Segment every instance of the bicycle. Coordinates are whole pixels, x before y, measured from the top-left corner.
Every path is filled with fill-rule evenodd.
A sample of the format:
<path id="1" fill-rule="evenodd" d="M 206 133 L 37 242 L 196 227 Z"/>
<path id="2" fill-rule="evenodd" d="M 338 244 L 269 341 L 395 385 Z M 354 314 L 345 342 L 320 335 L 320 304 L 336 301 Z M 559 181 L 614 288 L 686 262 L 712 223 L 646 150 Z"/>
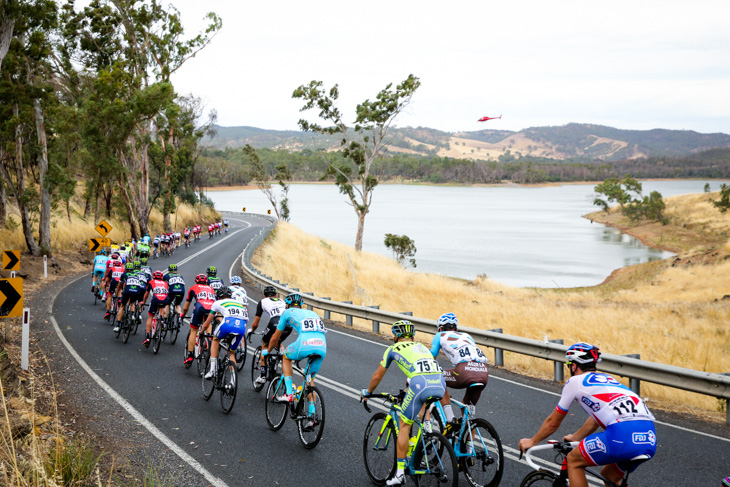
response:
<path id="1" fill-rule="evenodd" d="M 115 332 L 117 338 L 122 335 L 123 339 L 123 343 L 127 343 L 132 329 L 133 327 L 132 320 L 134 320 L 133 313 L 130 308 L 130 303 L 127 303 L 124 307 L 122 319 L 118 324 L 119 329 Z M 116 317 L 117 310 L 112 315 Z"/>
<path id="2" fill-rule="evenodd" d="M 450 442 L 453 448 L 460 468 L 470 485 L 474 487 L 495 487 L 499 485 L 503 474 L 504 466 L 504 460 L 503 447 L 499 436 L 493 425 L 483 418 L 474 418 L 474 408 L 452 398 L 451 404 L 457 406 L 461 411 L 462 417 L 457 419 L 458 429 L 448 428 L 445 418 L 445 414 L 441 403 L 437 401 L 431 404 L 429 410 L 439 429 Z"/>
<path id="3" fill-rule="evenodd" d="M 269 384 L 266 395 L 265 410 L 267 423 L 272 431 L 277 431 L 283 426 L 288 413 L 292 420 L 296 422 L 300 440 L 306 449 L 314 449 L 321 439 L 325 423 L 325 408 L 322 394 L 318 388 L 313 384 L 310 372 L 311 362 L 320 356 L 312 355 L 307 358 L 307 367 L 303 372 L 297 363 L 295 370 L 304 378 L 304 384 L 295 390 L 293 402 L 280 402 L 276 398 L 287 393 L 283 375 L 277 375 Z M 310 398 L 315 409 L 312 413 L 309 404 Z M 268 355 L 277 355 L 281 357 L 280 353 Z"/>
<path id="4" fill-rule="evenodd" d="M 169 334 L 169 341 L 171 345 L 174 345 L 177 339 L 180 330 L 181 324 L 180 315 L 172 310 L 169 311 L 165 326 L 166 330 Z"/>
<path id="5" fill-rule="evenodd" d="M 160 313 L 160 309 L 158 308 L 155 313 L 152 319 L 151 326 L 151 335 L 150 339 L 154 355 L 158 353 L 162 342 L 163 342 L 167 331 L 166 325 L 167 319 L 162 317 Z"/>
<path id="6" fill-rule="evenodd" d="M 202 386 L 203 396 L 206 401 L 210 399 L 216 389 L 221 391 L 221 406 L 225 414 L 230 413 L 236 400 L 237 390 L 237 380 L 235 366 L 229 359 L 230 344 L 238 335 L 234 334 L 230 334 L 220 341 L 220 345 L 216 371 L 212 379 L 206 379 L 204 374 L 202 378 Z M 209 366 L 209 360 L 206 360 L 204 366 L 206 371 Z M 205 333 L 204 338 L 211 339 L 213 335 Z"/>
<path id="7" fill-rule="evenodd" d="M 266 384 L 266 382 L 270 382 L 278 375 L 282 375 L 281 354 L 275 349 L 267 356 L 267 360 L 265 362 L 266 370 L 264 375 L 267 381 L 259 385 L 255 385 L 255 381 L 260 375 L 260 361 L 262 350 L 262 345 L 260 345 L 254 350 L 251 366 L 251 373 L 252 387 L 256 392 L 260 392 Z M 249 335 L 249 343 L 251 335 L 264 333 L 254 332 Z"/>
<path id="8" fill-rule="evenodd" d="M 95 306 L 100 298 L 101 300 L 101 289 L 100 285 L 101 277 L 97 275 L 96 274 L 92 287 L 92 291 L 94 295 L 94 304 Z"/>
<path id="9" fill-rule="evenodd" d="M 520 485 L 521 487 L 538 486 L 569 487 L 566 455 L 580 442 L 561 442 L 553 440 L 548 440 L 547 444 L 535 446 L 524 452 L 526 463 L 535 470 L 526 475 Z M 585 470 L 587 474 L 600 480 L 610 487 L 626 487 L 627 485 L 630 471 L 640 464 L 650 459 L 651 455 L 639 455 L 627 461 L 628 466 L 620 484 L 617 484 L 609 480 L 599 473 L 587 468 Z M 540 468 L 532 459 L 532 453 L 542 450 L 555 450 L 556 454 L 556 463 L 561 465 L 560 473 L 556 475 L 554 472 Z M 520 460 L 524 453 L 520 452 Z"/>
<path id="10" fill-rule="evenodd" d="M 409 448 L 406 458 L 405 473 L 412 478 L 416 485 L 432 485 L 448 484 L 454 487 L 458 486 L 459 471 L 455 453 L 449 441 L 437 431 L 427 429 L 423 422 L 423 418 L 416 417 L 411 428 L 411 437 L 409 441 Z M 396 473 L 397 439 L 399 432 L 399 417 L 402 413 L 401 404 L 406 392 L 402 391 L 398 397 L 387 393 L 372 394 L 366 399 L 381 398 L 392 405 L 388 413 L 381 412 L 375 413 L 368 423 L 363 438 L 363 458 L 368 476 L 375 485 L 381 486 Z M 373 413 L 366 401 L 361 400 L 366 411 Z M 426 404 L 427 408 L 434 401 L 440 398 L 430 398 Z"/>

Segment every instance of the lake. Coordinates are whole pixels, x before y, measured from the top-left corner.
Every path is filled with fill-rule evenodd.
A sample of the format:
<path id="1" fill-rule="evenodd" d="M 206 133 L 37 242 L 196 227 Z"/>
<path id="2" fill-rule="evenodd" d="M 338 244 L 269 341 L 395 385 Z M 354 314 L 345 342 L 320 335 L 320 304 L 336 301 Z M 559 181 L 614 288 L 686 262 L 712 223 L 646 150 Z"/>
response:
<path id="1" fill-rule="evenodd" d="M 363 250 L 393 256 L 383 243 L 386 233 L 405 234 L 416 242 L 416 272 L 433 273 L 472 280 L 482 273 L 500 283 L 518 287 L 574 287 L 600 284 L 615 268 L 671 257 L 672 253 L 647 247 L 634 238 L 615 229 L 584 219 L 581 215 L 599 210 L 592 203 L 594 199 L 593 184 L 535 187 L 509 186 L 485 187 L 399 185 L 385 184 L 376 187 L 370 212 L 365 219 Z M 289 194 L 290 222 L 308 233 L 354 246 L 357 220 L 354 211 L 334 184 L 292 184 Z M 265 213 L 271 206 L 260 190 L 212 191 L 207 195 L 219 210 L 240 211 L 245 206 L 248 212 Z M 656 190 L 665 197 L 682 194 L 703 192 L 704 185 L 709 182 L 713 191 L 719 191 L 722 181 L 688 180 L 642 181 L 644 196 Z"/>

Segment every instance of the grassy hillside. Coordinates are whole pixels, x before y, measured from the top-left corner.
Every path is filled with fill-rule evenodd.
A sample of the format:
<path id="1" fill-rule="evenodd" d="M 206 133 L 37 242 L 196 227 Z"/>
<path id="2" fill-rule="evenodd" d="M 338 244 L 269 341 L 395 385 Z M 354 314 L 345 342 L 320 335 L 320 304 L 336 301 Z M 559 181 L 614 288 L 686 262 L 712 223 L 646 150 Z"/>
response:
<path id="1" fill-rule="evenodd" d="M 641 359 L 711 372 L 730 371 L 730 301 L 721 299 L 730 292 L 726 277 L 730 271 L 730 246 L 727 242 L 730 225 L 730 216 L 706 210 L 707 195 L 689 195 L 667 199 L 667 213 L 674 223 L 670 228 L 686 230 L 692 234 L 692 240 L 677 258 L 624 268 L 601 285 L 589 288 L 552 290 L 512 288 L 483 278 L 467 282 L 443 276 L 418 274 L 404 270 L 392 259 L 366 252 L 356 253 L 353 248 L 336 242 L 322 240 L 288 224 L 279 224 L 274 234 L 257 252 L 254 263 L 259 269 L 294 287 L 336 300 L 348 300 L 365 305 L 379 305 L 382 310 L 396 311 L 411 310 L 417 316 L 434 319 L 444 312 L 455 312 L 463 325 L 480 329 L 503 328 L 505 333 L 536 339 L 563 338 L 566 343 L 585 341 L 596 343 L 604 352 L 615 354 L 641 353 Z M 723 415 L 718 410 L 722 403 L 712 398 L 644 383 L 641 393 L 651 399 L 650 405 L 706 414 L 721 422 Z M 552 362 L 507 353 L 505 359 L 507 368 L 545 378 L 552 378 Z M 299 272 L 301 262 L 307 262 L 306 273 Z M 684 226 L 687 221 L 698 222 L 697 226 Z M 362 323 L 363 329 L 369 329 L 369 323 Z"/>

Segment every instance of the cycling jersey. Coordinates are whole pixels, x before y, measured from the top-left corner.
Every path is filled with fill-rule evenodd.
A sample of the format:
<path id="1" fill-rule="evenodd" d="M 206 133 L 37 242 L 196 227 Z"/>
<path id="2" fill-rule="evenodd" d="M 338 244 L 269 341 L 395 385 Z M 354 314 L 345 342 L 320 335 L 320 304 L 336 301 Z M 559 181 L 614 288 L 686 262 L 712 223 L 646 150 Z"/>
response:
<path id="1" fill-rule="evenodd" d="M 107 262 L 109 261 L 109 257 L 102 255 L 98 255 L 94 258 L 93 265 L 93 274 L 99 274 L 103 275 L 107 268 Z"/>
<path id="2" fill-rule="evenodd" d="M 153 299 L 156 299 L 162 301 L 167 300 L 169 292 L 168 285 L 164 280 L 156 279 L 151 279 L 147 285 L 147 291 L 152 295 Z"/>
<path id="3" fill-rule="evenodd" d="M 431 353 L 434 358 L 438 356 L 439 350 L 443 351 L 452 364 L 456 365 L 463 362 L 480 362 L 485 363 L 489 360 L 487 358 L 469 334 L 455 331 L 444 331 L 436 334 L 433 339 L 431 349 Z"/>
<path id="4" fill-rule="evenodd" d="M 236 337 L 229 347 L 234 351 L 239 345 L 246 331 L 246 327 L 248 320 L 248 313 L 246 307 L 239 302 L 233 299 L 222 299 L 214 302 L 211 307 L 210 314 L 220 314 L 223 319 L 216 327 L 213 334 L 220 339 L 224 339 L 230 334 L 236 334 Z"/>
<path id="5" fill-rule="evenodd" d="M 114 283 L 118 283 L 125 271 L 124 267 L 120 261 L 113 261 L 112 267 L 108 268 L 107 271 L 106 277 L 110 279 Z"/>
<path id="6" fill-rule="evenodd" d="M 244 288 L 240 286 L 230 286 L 232 293 L 232 299 L 236 300 L 245 306 L 247 305 L 247 294 Z"/>
<path id="7" fill-rule="evenodd" d="M 326 330 L 321 319 L 314 311 L 297 308 L 288 308 L 281 315 L 276 329 L 283 331 L 289 326 L 297 331 L 298 335 L 295 341 L 286 348 L 285 355 L 288 359 L 295 361 L 308 357 L 317 356 L 311 360 L 309 368 L 311 376 L 314 376 L 318 371 L 326 354 L 326 340 L 325 336 Z"/>
<path id="8" fill-rule="evenodd" d="M 197 300 L 192 314 L 192 318 L 190 323 L 191 327 L 196 328 L 203 323 L 207 314 L 215 300 L 215 292 L 211 287 L 206 284 L 194 284 L 188 292 L 187 302 L 192 302 L 193 299 Z"/>
<path id="9" fill-rule="evenodd" d="M 185 294 L 185 284 L 184 280 L 182 276 L 176 272 L 172 273 L 168 273 L 163 279 L 168 283 L 169 289 L 170 294 Z"/>
<path id="10" fill-rule="evenodd" d="M 429 349 L 419 342 L 411 341 L 404 341 L 395 344 L 387 348 L 380 364 L 387 369 L 393 360 L 410 380 L 413 376 L 438 374 L 441 375 L 442 371 L 438 363 L 433 357 Z"/>
<path id="11" fill-rule="evenodd" d="M 149 254 L 149 244 L 140 242 L 137 247 L 137 250 L 141 257 L 142 256 L 148 256 Z"/>
<path id="12" fill-rule="evenodd" d="M 271 324 L 274 319 L 277 323 L 280 316 L 286 308 L 286 306 L 283 300 L 279 298 L 265 297 L 259 301 L 256 311 L 255 316 L 261 317 L 265 311 L 270 318 L 269 323 Z"/>
<path id="13" fill-rule="evenodd" d="M 224 287 L 224 283 L 222 279 L 219 277 L 209 277 L 208 280 L 208 284 L 212 289 L 216 291 Z"/>

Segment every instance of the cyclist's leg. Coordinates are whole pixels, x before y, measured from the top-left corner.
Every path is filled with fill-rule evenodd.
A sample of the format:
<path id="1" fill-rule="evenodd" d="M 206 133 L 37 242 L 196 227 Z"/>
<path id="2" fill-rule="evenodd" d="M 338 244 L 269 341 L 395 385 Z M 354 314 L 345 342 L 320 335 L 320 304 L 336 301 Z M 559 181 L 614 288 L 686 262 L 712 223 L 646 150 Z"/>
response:
<path id="1" fill-rule="evenodd" d="M 570 487 L 588 487 L 588 484 L 586 476 L 585 469 L 588 466 L 592 466 L 593 464 L 583 457 L 579 448 L 574 448 L 567 456 L 567 465 Z"/>

